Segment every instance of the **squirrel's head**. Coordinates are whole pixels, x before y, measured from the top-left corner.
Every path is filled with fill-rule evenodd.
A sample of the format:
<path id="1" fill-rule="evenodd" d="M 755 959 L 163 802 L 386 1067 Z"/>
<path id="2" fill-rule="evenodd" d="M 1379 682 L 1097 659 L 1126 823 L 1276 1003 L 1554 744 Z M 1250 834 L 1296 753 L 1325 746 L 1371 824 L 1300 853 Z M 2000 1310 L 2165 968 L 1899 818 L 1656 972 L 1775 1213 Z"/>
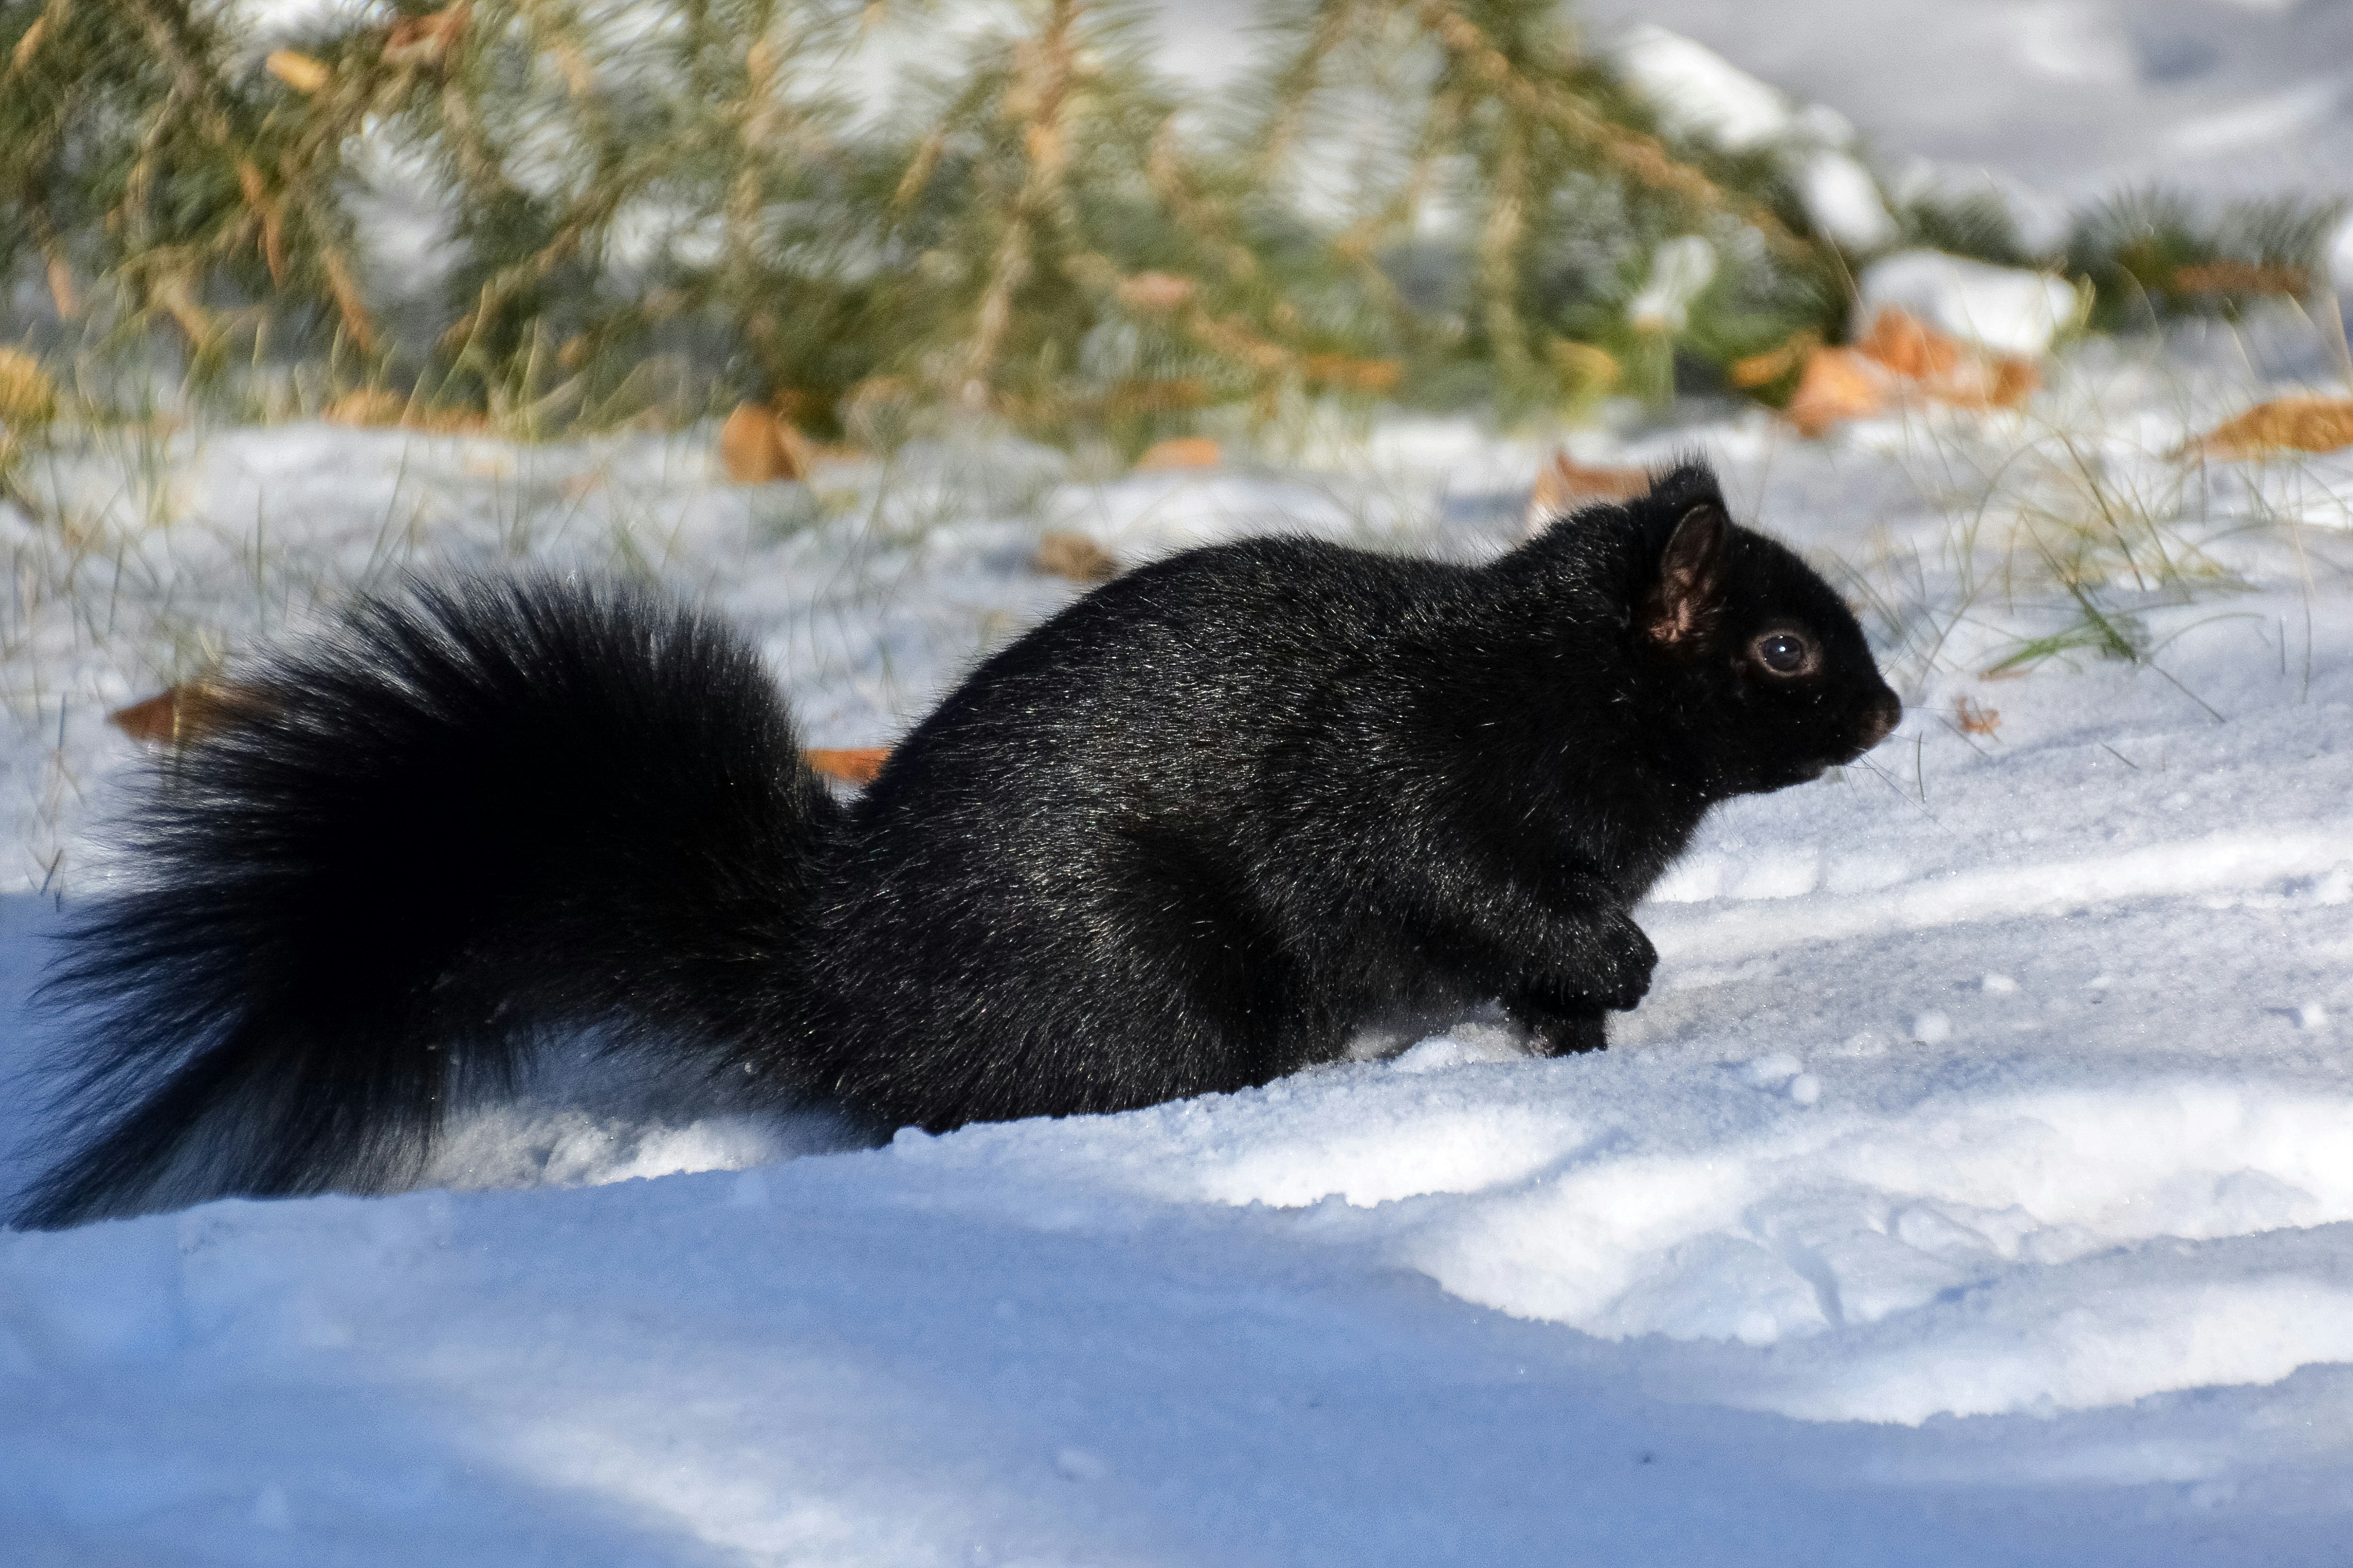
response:
<path id="1" fill-rule="evenodd" d="M 1814 778 L 1831 766 L 1852 762 L 1886 737 L 1901 717 L 1902 704 L 1882 678 L 1856 618 L 1829 584 L 1788 548 L 1731 521 L 1715 477 L 1705 467 L 1689 463 L 1658 478 L 1649 495 L 1564 519 L 1552 531 L 1589 531 L 1596 548 L 1575 552 L 1587 562 L 1611 559 L 1613 595 L 1622 598 L 1624 653 L 1635 665 L 1637 699 L 1685 736 L 1710 773 L 1709 794 L 1725 795 L 1771 790 Z"/>

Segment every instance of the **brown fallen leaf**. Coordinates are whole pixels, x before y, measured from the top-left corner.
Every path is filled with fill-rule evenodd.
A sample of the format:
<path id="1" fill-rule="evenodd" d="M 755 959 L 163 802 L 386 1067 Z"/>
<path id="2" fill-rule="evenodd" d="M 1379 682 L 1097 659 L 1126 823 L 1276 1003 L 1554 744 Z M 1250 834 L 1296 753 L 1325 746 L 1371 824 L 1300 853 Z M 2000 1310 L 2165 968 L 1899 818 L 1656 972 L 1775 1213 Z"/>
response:
<path id="1" fill-rule="evenodd" d="M 1820 333 L 1811 328 L 1800 330 L 1772 349 L 1735 361 L 1726 369 L 1727 379 L 1736 387 L 1750 389 L 1764 386 L 1800 368 L 1814 352 L 1822 346 Z"/>
<path id="2" fill-rule="evenodd" d="M 251 689 L 199 678 L 177 683 L 154 695 L 109 713 L 108 721 L 138 743 L 160 749 L 182 746 L 218 731 L 239 716 L 263 712 L 268 701 Z M 890 752 L 888 746 L 842 749 L 811 748 L 805 753 L 812 769 L 822 775 L 861 787 L 874 779 Z"/>
<path id="3" fill-rule="evenodd" d="M 1965 694 L 1956 698 L 1954 708 L 1955 721 L 1963 733 L 1989 736 L 1997 733 L 2001 722 L 2001 715 L 1999 710 L 1979 704 Z"/>
<path id="4" fill-rule="evenodd" d="M 1205 407 L 1215 399 L 1208 382 L 1194 375 L 1165 378 L 1125 378 L 1108 390 L 1103 405 L 1106 414 L 1117 416 L 1132 416 L 1187 411 Z"/>
<path id="5" fill-rule="evenodd" d="M 1927 380 L 1950 374 L 1966 356 L 1962 345 L 1949 335 L 1899 309 L 1883 308 L 1875 316 L 1867 333 L 1853 345 L 1856 351 L 1903 377 L 1915 380 Z"/>
<path id="6" fill-rule="evenodd" d="M 723 423 L 719 438 L 719 456 L 728 478 L 734 483 L 749 485 L 806 479 L 814 454 L 806 437 L 763 405 L 746 403 L 739 405 Z"/>
<path id="7" fill-rule="evenodd" d="M 2190 293 L 2247 293 L 2300 297 L 2310 291 L 2313 279 L 2307 268 L 2295 266 L 2226 260 L 2176 268 L 2168 280 L 2171 289 Z"/>
<path id="8" fill-rule="evenodd" d="M 1875 316 L 1870 331 L 1856 345 L 1857 351 L 1903 378 L 1905 395 L 1953 406 L 1981 409 L 2016 406 L 2041 385 L 2040 372 L 2032 362 L 1976 348 L 1896 308 L 1885 307 Z"/>
<path id="9" fill-rule="evenodd" d="M 109 713 L 108 721 L 142 744 L 158 747 L 183 745 L 216 731 L 240 715 L 261 712 L 265 701 L 253 690 L 203 678 L 179 682 L 159 693 Z"/>
<path id="10" fill-rule="evenodd" d="M 331 68 L 316 58 L 295 50 L 281 48 L 271 52 L 264 58 L 264 68 L 269 74 L 304 95 L 312 95 L 326 87 L 332 79 Z"/>
<path id="11" fill-rule="evenodd" d="M 1213 438 L 1194 437 L 1169 438 L 1155 443 L 1140 457 L 1135 465 L 1136 471 L 1160 471 L 1215 468 L 1223 460 L 1220 447 Z"/>
<path id="12" fill-rule="evenodd" d="M 397 427 L 435 434 L 454 435 L 480 433 L 488 429 L 487 417 L 476 411 L 427 407 L 390 388 L 359 388 L 335 398 L 322 412 L 322 417 L 329 423 L 355 427 Z"/>
<path id="13" fill-rule="evenodd" d="M 867 747 L 844 749 L 811 748 L 805 753 L 812 769 L 824 776 L 861 787 L 872 781 L 890 754 L 891 747 Z"/>
<path id="14" fill-rule="evenodd" d="M 2041 369 L 2033 361 L 2011 356 L 2001 356 L 1995 361 L 1996 381 L 1989 399 L 1994 407 L 2011 408 L 2021 405 L 2043 384 Z"/>
<path id="15" fill-rule="evenodd" d="M 1803 435 L 1816 437 L 1843 420 L 1877 416 L 1903 406 L 1928 404 L 1978 410 L 2016 407 L 2041 386 L 2041 372 L 2031 360 L 1993 353 L 1964 342 L 1901 310 L 1885 306 L 1874 317 L 1868 331 L 1850 348 L 1817 348 L 1809 354 L 1798 390 L 1784 411 Z"/>
<path id="16" fill-rule="evenodd" d="M 80 315 L 79 297 L 70 267 L 62 256 L 52 256 L 47 260 L 44 270 L 54 305 L 60 318 L 76 321 Z"/>
<path id="17" fill-rule="evenodd" d="M 323 418 L 330 423 L 360 427 L 393 426 L 402 423 L 409 400 L 398 394 L 385 388 L 363 388 L 345 393 L 330 403 L 322 412 Z"/>
<path id="18" fill-rule="evenodd" d="M 1601 396 L 1618 386 L 1622 378 L 1622 366 L 1613 355 L 1598 346 L 1554 337 L 1546 343 L 1546 354 L 1560 382 L 1564 395 L 1573 400 Z"/>
<path id="19" fill-rule="evenodd" d="M 441 66 L 462 37 L 470 16 L 471 0 L 458 0 L 457 4 L 424 16 L 405 16 L 394 22 L 385 36 L 381 56 L 387 64 L 435 68 Z"/>
<path id="20" fill-rule="evenodd" d="M 1031 563 L 1033 571 L 1079 583 L 1101 583 L 1116 576 L 1119 569 L 1115 556 L 1085 534 L 1069 531 L 1051 531 L 1042 535 Z"/>
<path id="21" fill-rule="evenodd" d="M 178 688 L 174 688 L 108 713 L 108 721 L 142 744 L 160 745 L 172 743 L 177 737 L 180 717 Z"/>
<path id="22" fill-rule="evenodd" d="M 2289 450 L 2316 453 L 2333 451 L 2353 444 L 2353 400 L 2311 396 L 2291 396 L 2263 403 L 2185 444 L 2175 456 L 2230 461 L 2257 458 Z"/>
<path id="23" fill-rule="evenodd" d="M 1132 309 L 1153 313 L 1168 313 L 1191 303 L 1198 288 L 1192 279 L 1162 271 L 1145 271 L 1122 279 L 1115 290 L 1121 302 Z"/>
<path id="24" fill-rule="evenodd" d="M 1393 392 L 1402 380 L 1403 363 L 1394 359 L 1371 360 L 1335 354 L 1307 354 L 1300 360 L 1300 373 L 1312 384 L 1339 391 L 1380 395 Z"/>
<path id="25" fill-rule="evenodd" d="M 1590 503 L 1625 500 L 1649 494 L 1652 478 L 1647 470 L 1637 468 L 1578 465 L 1564 451 L 1559 451 L 1537 473 L 1525 515 L 1525 531 L 1532 538 L 1556 520 Z"/>
<path id="26" fill-rule="evenodd" d="M 1783 412 L 1804 437 L 1819 437 L 1835 425 L 1850 419 L 1873 416 L 1886 411 L 1894 403 L 1894 374 L 1853 349 L 1828 347 L 1815 350 L 1808 358 L 1798 387 Z"/>

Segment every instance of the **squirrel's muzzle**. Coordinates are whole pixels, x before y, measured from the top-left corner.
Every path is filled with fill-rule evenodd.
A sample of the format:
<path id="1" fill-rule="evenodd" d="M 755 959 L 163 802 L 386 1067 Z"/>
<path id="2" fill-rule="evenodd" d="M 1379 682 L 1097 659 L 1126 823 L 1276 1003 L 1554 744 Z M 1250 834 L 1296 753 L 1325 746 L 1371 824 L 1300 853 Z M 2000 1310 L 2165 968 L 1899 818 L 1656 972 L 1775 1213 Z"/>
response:
<path id="1" fill-rule="evenodd" d="M 1855 741 L 1858 755 L 1873 748 L 1892 732 L 1901 719 L 1903 711 L 1901 701 L 1893 691 L 1883 687 L 1876 699 L 1865 707 L 1859 719 Z"/>

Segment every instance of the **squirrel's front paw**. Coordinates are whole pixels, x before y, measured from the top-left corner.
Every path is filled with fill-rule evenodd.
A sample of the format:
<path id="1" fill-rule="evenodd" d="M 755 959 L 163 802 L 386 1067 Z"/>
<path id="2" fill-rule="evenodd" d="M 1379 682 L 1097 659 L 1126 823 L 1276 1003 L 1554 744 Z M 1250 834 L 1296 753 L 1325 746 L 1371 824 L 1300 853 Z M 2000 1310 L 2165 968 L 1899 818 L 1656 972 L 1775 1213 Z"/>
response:
<path id="1" fill-rule="evenodd" d="M 1657 960 L 1656 948 L 1637 924 L 1624 914 L 1616 914 L 1598 931 L 1593 953 L 1593 969 L 1585 989 L 1596 1003 L 1610 1010 L 1625 1011 L 1634 1008 L 1648 992 Z"/>
<path id="2" fill-rule="evenodd" d="M 1599 1013 L 1582 1013 L 1574 1015 L 1551 1015 L 1525 1017 L 1520 1020 L 1529 1032 L 1533 1043 L 1544 1055 L 1558 1057 L 1606 1048 L 1607 1036 L 1604 1017 Z"/>

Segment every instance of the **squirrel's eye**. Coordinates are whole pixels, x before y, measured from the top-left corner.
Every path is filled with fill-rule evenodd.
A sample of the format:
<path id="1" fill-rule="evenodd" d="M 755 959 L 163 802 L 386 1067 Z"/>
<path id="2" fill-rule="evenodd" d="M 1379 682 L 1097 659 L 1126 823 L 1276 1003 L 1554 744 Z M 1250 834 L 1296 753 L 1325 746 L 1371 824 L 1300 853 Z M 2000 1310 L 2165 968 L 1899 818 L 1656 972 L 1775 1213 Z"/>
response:
<path id="1" fill-rule="evenodd" d="M 1753 658 L 1767 669 L 1778 675 L 1792 676 L 1809 672 L 1816 661 L 1815 650 L 1810 640 L 1801 634 L 1787 631 L 1768 633 L 1758 638 L 1752 647 Z"/>

